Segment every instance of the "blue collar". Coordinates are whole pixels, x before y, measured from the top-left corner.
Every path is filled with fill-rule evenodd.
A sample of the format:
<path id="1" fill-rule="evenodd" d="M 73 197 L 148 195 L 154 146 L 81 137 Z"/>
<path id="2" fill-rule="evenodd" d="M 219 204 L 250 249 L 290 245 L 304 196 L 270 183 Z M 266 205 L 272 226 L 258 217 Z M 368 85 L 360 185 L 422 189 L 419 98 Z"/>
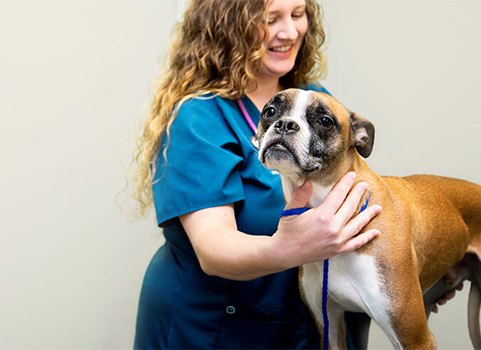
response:
<path id="1" fill-rule="evenodd" d="M 280 213 L 279 217 L 281 217 L 299 215 L 311 209 L 312 208 L 306 207 L 302 207 L 304 208 L 297 208 L 284 210 Z M 361 208 L 359 213 L 363 212 L 367 207 L 369 203 L 371 195 L 371 191 L 370 191 L 367 198 L 365 203 Z"/>

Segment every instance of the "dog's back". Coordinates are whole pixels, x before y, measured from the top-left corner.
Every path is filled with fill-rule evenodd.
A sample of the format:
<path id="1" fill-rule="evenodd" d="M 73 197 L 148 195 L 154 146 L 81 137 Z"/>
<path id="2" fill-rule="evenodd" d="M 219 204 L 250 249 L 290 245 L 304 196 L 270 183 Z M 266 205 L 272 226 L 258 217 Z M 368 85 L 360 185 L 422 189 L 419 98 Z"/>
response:
<path id="1" fill-rule="evenodd" d="M 410 227 L 404 227 L 400 235 L 411 234 L 410 241 L 416 254 L 420 280 L 422 289 L 425 290 L 444 275 L 445 271 L 455 262 L 461 260 L 466 253 L 474 253 L 481 261 L 481 186 L 464 180 L 431 175 L 414 175 L 400 178 L 387 176 L 382 178 L 389 189 L 389 199 L 383 197 L 381 205 L 386 208 L 386 200 L 392 201 L 391 217 L 388 222 L 394 224 L 398 222 L 408 223 Z M 383 220 L 381 218 L 375 219 L 372 225 L 376 225 L 376 220 Z M 395 233 L 395 227 L 391 232 Z"/>

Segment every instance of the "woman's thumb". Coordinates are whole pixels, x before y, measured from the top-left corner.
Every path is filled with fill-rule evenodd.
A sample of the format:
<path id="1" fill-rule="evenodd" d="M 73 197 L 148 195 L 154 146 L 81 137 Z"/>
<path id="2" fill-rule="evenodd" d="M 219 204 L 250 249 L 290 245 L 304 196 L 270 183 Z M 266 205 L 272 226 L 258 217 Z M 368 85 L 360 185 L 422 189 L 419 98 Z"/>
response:
<path id="1" fill-rule="evenodd" d="M 287 204 L 285 208 L 286 210 L 290 209 L 307 207 L 306 206 L 312 194 L 312 183 L 308 181 L 305 181 L 302 186 L 298 187 L 294 192 L 291 199 L 290 200 Z"/>

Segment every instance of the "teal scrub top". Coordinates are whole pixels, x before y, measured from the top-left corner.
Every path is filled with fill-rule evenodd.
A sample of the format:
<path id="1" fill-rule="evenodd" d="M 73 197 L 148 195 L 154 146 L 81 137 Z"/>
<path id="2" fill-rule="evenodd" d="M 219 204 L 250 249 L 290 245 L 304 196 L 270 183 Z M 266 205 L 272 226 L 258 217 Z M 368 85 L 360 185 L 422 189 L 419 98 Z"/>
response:
<path id="1" fill-rule="evenodd" d="M 299 294 L 297 268 L 248 281 L 235 281 L 207 275 L 202 271 L 192 246 L 179 220 L 178 216 L 202 209 L 234 203 L 236 219 L 239 231 L 252 235 L 271 235 L 277 230 L 279 214 L 285 206 L 279 174 L 263 167 L 257 158 L 257 151 L 251 143 L 252 132 L 235 101 L 211 95 L 188 100 L 180 107 L 177 117 L 170 128 L 170 139 L 166 160 L 161 155 L 168 140 L 164 136 L 153 188 L 155 207 L 159 226 L 164 228 L 165 243 L 154 256 L 146 272 L 140 298 L 135 343 L 135 348 L 216 349 L 319 349 L 319 336 L 315 325 Z M 247 96 L 241 99 L 255 125 L 259 122 L 260 113 Z M 317 85 L 308 85 L 305 89 L 328 92 Z"/>

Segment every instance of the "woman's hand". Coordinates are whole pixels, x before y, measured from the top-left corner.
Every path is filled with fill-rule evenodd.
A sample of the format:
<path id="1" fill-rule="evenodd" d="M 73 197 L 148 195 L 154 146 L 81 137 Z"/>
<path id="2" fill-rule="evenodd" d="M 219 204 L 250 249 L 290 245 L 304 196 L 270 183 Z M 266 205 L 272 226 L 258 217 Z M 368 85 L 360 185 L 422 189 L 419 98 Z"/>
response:
<path id="1" fill-rule="evenodd" d="M 440 306 L 445 304 L 450 300 L 454 298 L 456 293 L 456 290 L 461 291 L 463 288 L 463 283 L 460 283 L 460 284 L 456 286 L 454 290 L 451 290 L 445 293 L 442 297 L 438 299 L 435 306 L 433 307 L 432 312 L 434 313 L 438 313 L 439 310 L 438 305 L 440 305 Z"/>
<path id="2" fill-rule="evenodd" d="M 278 230 L 273 237 L 277 242 L 275 249 L 280 251 L 279 258 L 284 261 L 287 267 L 299 266 L 306 263 L 321 261 L 343 252 L 352 251 L 361 247 L 380 234 L 375 228 L 357 235 L 367 223 L 381 211 L 381 207 L 377 205 L 371 206 L 358 215 L 353 217 L 363 195 L 367 189 L 367 184 L 361 182 L 352 188 L 356 177 L 356 173 L 350 172 L 343 177 L 320 206 L 301 215 L 285 217 L 281 219 Z M 306 206 L 312 194 L 312 186 L 311 182 L 306 182 L 299 189 L 295 191 L 292 198 L 285 208 L 289 209 Z"/>
<path id="3" fill-rule="evenodd" d="M 180 220 L 192 244 L 203 271 L 208 274 L 236 280 L 248 280 L 278 272 L 310 262 L 321 261 L 340 253 L 354 250 L 364 245 L 380 233 L 376 230 L 369 230 L 357 236 L 360 230 L 382 209 L 376 205 L 369 207 L 359 215 L 353 216 L 368 185 L 362 183 L 358 184 L 351 190 L 355 177 L 355 173 L 347 173 L 328 196 L 322 205 L 297 216 L 281 218 L 278 230 L 273 236 L 257 236 L 244 234 L 237 229 L 233 204 L 205 209 L 181 216 Z M 307 182 L 295 192 L 286 209 L 305 207 L 312 194 L 312 183 Z"/>
<path id="4" fill-rule="evenodd" d="M 443 279 L 444 284 L 450 289 L 446 291 L 443 295 L 436 300 L 436 302 L 432 308 L 432 313 L 438 313 L 439 310 L 438 305 L 443 305 L 455 297 L 456 290 L 461 291 L 463 288 L 463 284 L 464 280 L 472 278 L 472 270 L 469 264 L 469 257 L 465 257 L 448 270 Z"/>

